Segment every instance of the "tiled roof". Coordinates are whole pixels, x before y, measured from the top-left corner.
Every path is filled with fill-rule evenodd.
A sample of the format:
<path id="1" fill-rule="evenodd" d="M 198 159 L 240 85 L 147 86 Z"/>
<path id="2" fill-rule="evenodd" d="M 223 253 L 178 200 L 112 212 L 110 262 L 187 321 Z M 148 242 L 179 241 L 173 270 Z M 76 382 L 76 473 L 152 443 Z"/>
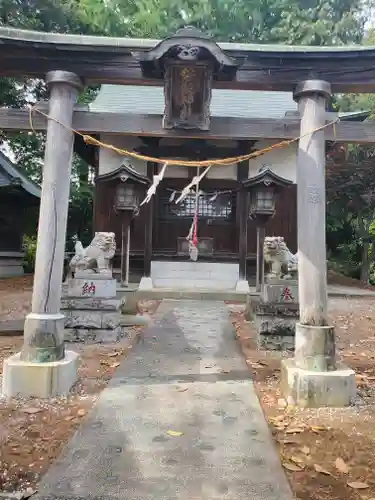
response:
<path id="1" fill-rule="evenodd" d="M 16 184 L 20 185 L 25 191 L 34 196 L 40 198 L 41 194 L 41 190 L 40 187 L 26 177 L 10 160 L 4 153 L 0 151 L 0 187 L 7 187 Z"/>
<path id="2" fill-rule="evenodd" d="M 287 92 L 256 91 L 221 89 L 212 89 L 211 115 L 218 117 L 243 118 L 283 118 L 287 112 L 297 112 L 297 105 L 293 99 L 292 93 Z M 106 112 L 140 114 L 164 114 L 164 96 L 162 87 L 103 85 L 97 97 L 90 105 L 90 110 L 96 112 Z"/>

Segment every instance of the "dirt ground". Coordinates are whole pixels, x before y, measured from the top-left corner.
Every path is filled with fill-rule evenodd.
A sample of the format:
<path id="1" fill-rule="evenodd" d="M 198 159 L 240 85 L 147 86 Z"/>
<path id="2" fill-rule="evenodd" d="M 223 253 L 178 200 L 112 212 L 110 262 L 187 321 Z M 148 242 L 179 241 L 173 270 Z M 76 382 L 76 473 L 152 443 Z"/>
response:
<path id="1" fill-rule="evenodd" d="M 263 409 L 270 425 L 285 470 L 297 498 L 303 500 L 375 500 L 375 298 L 352 299 L 336 298 L 330 300 L 330 311 L 331 321 L 336 327 L 338 354 L 345 363 L 355 370 L 357 375 L 358 393 L 358 402 L 356 406 L 345 409 L 333 409 L 305 410 L 286 407 L 279 390 L 280 361 L 283 354 L 257 351 L 254 324 L 245 321 L 243 313 L 233 312 L 232 317 L 243 352 L 253 376 Z"/>
<path id="2" fill-rule="evenodd" d="M 285 407 L 279 391 L 279 370 L 281 354 L 256 351 L 254 325 L 245 321 L 243 313 L 235 307 L 232 317 L 247 363 L 253 375 L 261 402 L 268 420 L 286 472 L 298 500 L 375 500 L 375 299 L 369 298 L 355 299 L 335 298 L 330 300 L 330 313 L 332 321 L 336 326 L 338 352 L 341 358 L 356 371 L 358 386 L 358 404 L 354 407 L 342 410 L 303 410 Z M 96 400 L 100 392 L 108 382 L 117 366 L 127 355 L 129 347 L 117 344 L 104 346 L 89 346 L 77 345 L 82 357 L 79 382 L 70 398 L 60 398 L 47 402 L 34 399 L 8 403 L 0 397 L 0 491 L 23 490 L 28 487 L 34 488 L 40 478 L 79 425 Z M 23 318 L 30 308 L 32 280 L 28 277 L 19 279 L 0 280 L 0 320 Z M 0 376 L 4 358 L 18 351 L 22 344 L 22 337 L 0 337 Z M 158 302 L 141 303 L 143 311 L 152 314 L 156 310 Z M 136 336 L 138 330 L 134 329 L 131 336 Z"/>
<path id="3" fill-rule="evenodd" d="M 123 344 L 85 346 L 81 344 L 74 344 L 73 349 L 80 352 L 81 358 L 78 383 L 69 398 L 57 398 L 47 402 L 35 398 L 8 402 L 0 397 L 0 491 L 23 491 L 28 488 L 35 489 L 40 477 L 45 473 L 50 463 L 56 459 L 63 447 L 71 437 L 95 402 L 98 396 L 111 378 L 116 368 L 129 352 L 139 332 L 139 328 L 132 328 L 130 339 L 126 339 Z M 21 319 L 29 312 L 30 306 L 32 283 L 31 277 L 0 280 L 0 320 Z M 3 359 L 20 350 L 23 340 L 21 336 L 0 336 L 0 377 L 2 373 Z M 158 305 L 154 300 L 140 303 L 141 312 L 150 315 L 154 313 Z"/>

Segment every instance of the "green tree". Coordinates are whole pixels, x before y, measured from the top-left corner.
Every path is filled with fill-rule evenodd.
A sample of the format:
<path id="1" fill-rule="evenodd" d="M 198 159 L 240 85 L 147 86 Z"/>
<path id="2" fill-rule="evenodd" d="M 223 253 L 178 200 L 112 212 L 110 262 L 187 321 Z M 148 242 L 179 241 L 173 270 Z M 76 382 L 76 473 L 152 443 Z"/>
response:
<path id="1" fill-rule="evenodd" d="M 373 239 L 371 232 L 375 215 L 375 157 L 372 147 L 351 146 L 345 151 L 341 150 L 340 154 L 327 163 L 327 173 L 328 217 L 330 225 L 331 237 L 341 231 L 342 240 L 336 240 L 334 245 L 331 244 L 333 252 L 333 257 L 340 261 L 343 257 L 348 265 L 346 270 L 357 275 L 363 283 L 368 283 L 370 276 L 371 265 L 375 257 L 375 247 L 372 243 Z"/>
<path id="2" fill-rule="evenodd" d="M 126 25 L 131 24 L 134 35 L 152 37 L 165 37 L 187 24 L 196 26 L 219 41 L 235 41 L 253 43 L 276 43 L 317 45 L 359 43 L 362 39 L 366 13 L 361 0 L 140 0 L 133 9 L 133 18 L 129 17 L 129 9 L 127 0 L 109 0 L 109 4 L 118 9 L 120 18 L 126 18 Z M 86 0 L 93 10 L 92 0 Z M 125 12 L 125 16 L 120 15 Z"/>

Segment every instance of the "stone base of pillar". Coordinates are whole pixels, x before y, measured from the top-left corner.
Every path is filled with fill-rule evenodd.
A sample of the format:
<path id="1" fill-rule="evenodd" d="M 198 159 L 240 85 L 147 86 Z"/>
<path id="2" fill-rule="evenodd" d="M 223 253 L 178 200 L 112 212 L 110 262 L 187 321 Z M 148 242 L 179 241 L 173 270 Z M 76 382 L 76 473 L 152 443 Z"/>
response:
<path id="1" fill-rule="evenodd" d="M 336 369 L 335 336 L 334 327 L 330 326 L 313 326 L 296 323 L 295 361 L 296 366 L 304 370 L 311 371 L 332 371 Z"/>
<path id="2" fill-rule="evenodd" d="M 250 289 L 249 284 L 247 280 L 239 280 L 236 285 L 236 292 L 249 294 L 250 293 Z"/>
<path id="3" fill-rule="evenodd" d="M 310 371 L 302 369 L 296 366 L 294 359 L 287 359 L 281 361 L 281 385 L 282 395 L 289 404 L 305 408 L 330 407 L 345 407 L 355 404 L 356 392 L 355 372 L 344 365 L 337 364 L 337 369 L 333 371 Z"/>
<path id="4" fill-rule="evenodd" d="M 58 361 L 64 359 L 64 328 L 65 316 L 60 313 L 53 314 L 45 313 L 31 313 L 26 316 L 24 326 L 24 335 L 25 341 L 21 355 L 22 360 L 26 362 L 43 363 Z"/>
<path id="5" fill-rule="evenodd" d="M 153 282 L 151 277 L 142 277 L 138 289 L 140 291 L 148 291 L 153 290 Z"/>
<path id="6" fill-rule="evenodd" d="M 47 398 L 68 395 L 72 387 L 78 379 L 78 375 L 79 355 L 72 351 L 66 351 L 64 359 L 46 363 L 34 363 L 21 360 L 21 354 L 18 353 L 8 358 L 4 361 L 3 368 L 2 393 L 7 397 L 32 397 Z"/>

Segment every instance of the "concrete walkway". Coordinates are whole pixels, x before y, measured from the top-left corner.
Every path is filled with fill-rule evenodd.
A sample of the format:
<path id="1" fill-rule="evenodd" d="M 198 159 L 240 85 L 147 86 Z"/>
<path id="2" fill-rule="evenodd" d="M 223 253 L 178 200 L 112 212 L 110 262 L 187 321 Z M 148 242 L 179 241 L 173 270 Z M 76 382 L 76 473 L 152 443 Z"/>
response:
<path id="1" fill-rule="evenodd" d="M 95 407 L 60 458 L 45 476 L 35 499 L 53 499 L 202 500 L 292 500 L 292 495 L 275 449 L 244 360 L 239 350 L 226 305 L 222 302 L 166 300 L 162 302 L 155 317 L 155 324 L 146 331 L 144 342 L 139 344 L 119 368 L 109 387 L 103 391 Z"/>

